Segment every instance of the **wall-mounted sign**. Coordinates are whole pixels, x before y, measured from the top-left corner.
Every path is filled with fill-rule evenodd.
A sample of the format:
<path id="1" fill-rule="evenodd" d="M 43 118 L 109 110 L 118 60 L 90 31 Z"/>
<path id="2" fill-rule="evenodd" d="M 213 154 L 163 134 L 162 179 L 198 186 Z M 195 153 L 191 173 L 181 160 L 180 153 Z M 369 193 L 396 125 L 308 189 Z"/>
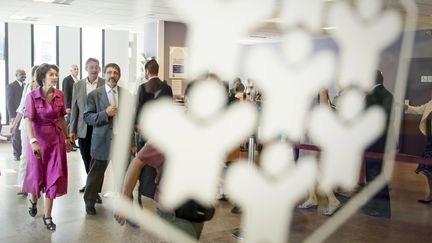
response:
<path id="1" fill-rule="evenodd" d="M 185 63 L 187 54 L 186 53 L 187 51 L 185 47 L 170 47 L 169 64 L 169 78 L 186 78 L 186 70 Z"/>
<path id="2" fill-rule="evenodd" d="M 432 82 L 432 76 L 421 76 L 421 82 Z"/>

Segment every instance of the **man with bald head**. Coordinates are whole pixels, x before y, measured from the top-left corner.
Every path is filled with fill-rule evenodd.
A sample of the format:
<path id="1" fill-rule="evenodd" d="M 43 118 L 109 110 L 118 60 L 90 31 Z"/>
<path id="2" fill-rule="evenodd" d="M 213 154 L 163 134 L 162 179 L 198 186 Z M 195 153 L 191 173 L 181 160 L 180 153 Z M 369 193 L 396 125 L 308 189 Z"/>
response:
<path id="1" fill-rule="evenodd" d="M 70 68 L 70 75 L 69 75 L 63 79 L 62 85 L 62 89 L 64 94 L 64 102 L 66 110 L 67 115 L 67 119 L 66 119 L 69 126 L 71 114 L 72 102 L 73 87 L 74 83 L 78 81 L 79 68 L 76 64 L 72 64 Z M 76 151 L 77 146 L 75 145 L 75 141 L 72 141 L 73 149 L 73 151 Z"/>
<path id="2" fill-rule="evenodd" d="M 73 87 L 74 83 L 78 81 L 79 68 L 76 64 L 72 64 L 70 68 L 70 75 L 69 75 L 63 79 L 62 85 L 62 89 L 64 94 L 64 102 L 66 110 L 66 112 L 68 115 L 68 120 L 69 122 L 72 101 L 72 97 Z"/>
<path id="3" fill-rule="evenodd" d="M 16 117 L 17 113 L 17 109 L 20 103 L 20 102 L 24 87 L 24 82 L 26 78 L 26 72 L 22 69 L 16 69 L 16 80 L 8 85 L 6 93 L 7 107 L 8 114 L 11 122 L 9 123 L 13 124 L 13 122 Z M 19 161 L 21 156 L 22 149 L 21 144 L 21 135 L 19 131 L 17 131 L 13 134 L 12 138 L 13 150 L 13 154 L 15 161 Z"/>

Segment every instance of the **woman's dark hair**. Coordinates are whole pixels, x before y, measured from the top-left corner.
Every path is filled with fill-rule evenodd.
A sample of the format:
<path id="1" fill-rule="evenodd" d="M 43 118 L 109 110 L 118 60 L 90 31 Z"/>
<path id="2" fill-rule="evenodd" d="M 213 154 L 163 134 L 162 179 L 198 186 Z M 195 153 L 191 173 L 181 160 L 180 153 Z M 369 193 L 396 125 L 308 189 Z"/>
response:
<path id="1" fill-rule="evenodd" d="M 57 66 L 56 65 L 48 64 L 41 64 L 36 70 L 36 81 L 41 88 L 43 85 L 43 80 L 45 79 L 46 75 L 50 69 L 53 69 L 59 72 L 59 70 Z"/>

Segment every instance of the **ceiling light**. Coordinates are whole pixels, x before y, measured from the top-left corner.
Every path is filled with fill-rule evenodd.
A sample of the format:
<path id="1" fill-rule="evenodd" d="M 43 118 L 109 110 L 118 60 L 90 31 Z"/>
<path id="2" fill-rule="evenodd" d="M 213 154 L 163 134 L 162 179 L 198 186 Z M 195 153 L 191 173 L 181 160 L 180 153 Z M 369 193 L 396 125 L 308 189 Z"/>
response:
<path id="1" fill-rule="evenodd" d="M 33 0 L 33 2 L 37 2 L 48 3 L 52 3 L 56 0 Z"/>
<path id="2" fill-rule="evenodd" d="M 334 26 L 326 26 L 328 27 L 323 27 L 320 29 L 325 30 L 333 30 L 337 28 Z"/>
<path id="3" fill-rule="evenodd" d="M 11 16 L 10 16 L 6 19 L 13 21 L 28 21 L 33 22 L 39 20 L 39 18 L 37 17 L 22 16 L 18 15 L 13 15 Z"/>
<path id="4" fill-rule="evenodd" d="M 264 22 L 273 23 L 280 23 L 281 22 L 281 18 L 270 18 L 265 20 L 264 21 Z"/>
<path id="5" fill-rule="evenodd" d="M 13 16 L 9 16 L 8 19 L 13 20 L 23 20 L 28 16 L 11 15 Z"/>

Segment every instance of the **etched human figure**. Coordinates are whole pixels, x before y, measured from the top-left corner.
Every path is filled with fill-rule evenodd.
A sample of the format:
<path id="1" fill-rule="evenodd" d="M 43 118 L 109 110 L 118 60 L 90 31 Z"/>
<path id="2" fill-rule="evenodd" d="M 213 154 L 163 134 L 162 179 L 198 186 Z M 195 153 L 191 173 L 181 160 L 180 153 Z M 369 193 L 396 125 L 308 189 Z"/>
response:
<path id="1" fill-rule="evenodd" d="M 188 26 L 187 46 L 189 47 L 188 54 L 188 71 L 191 76 L 196 76 L 204 72 L 210 72 L 219 74 L 223 80 L 227 80 L 231 79 L 237 75 L 236 71 L 240 61 L 240 48 L 239 41 L 249 35 L 249 33 L 266 19 L 272 16 L 275 5 L 275 0 L 236 0 L 232 1 L 210 0 L 170 0 L 169 2 L 178 15 Z"/>
<path id="2" fill-rule="evenodd" d="M 310 36 L 303 31 L 298 30 L 289 32 L 284 38 L 283 51 L 283 55 L 288 61 L 288 66 L 283 63 L 283 59 L 279 57 L 269 49 L 261 48 L 252 53 L 248 59 L 247 70 L 249 76 L 254 78 L 256 84 L 267 99 L 262 109 L 262 116 L 261 139 L 268 140 L 273 139 L 281 135 L 287 136 L 293 140 L 299 140 L 305 128 L 304 119 L 314 98 L 321 88 L 327 86 L 333 76 L 334 70 L 335 58 L 333 53 L 329 51 L 320 51 L 311 57 L 312 47 L 312 42 Z"/>
<path id="3" fill-rule="evenodd" d="M 305 157 L 300 159 L 295 167 L 292 157 L 292 148 L 286 144 L 280 143 L 271 145 L 264 149 L 262 156 L 262 171 L 249 165 L 245 162 L 240 162 L 233 165 L 228 170 L 226 178 L 226 188 L 231 200 L 240 206 L 243 210 L 242 228 L 245 242 L 268 242 L 277 243 L 287 242 L 293 210 L 297 202 L 303 197 L 307 190 L 314 186 L 317 172 L 316 160 L 311 157 Z"/>
<path id="4" fill-rule="evenodd" d="M 253 132 L 257 118 L 256 109 L 249 103 L 236 103 L 223 110 L 226 100 L 226 92 L 222 84 L 212 80 L 196 81 L 187 101 L 188 110 L 186 114 L 172 104 L 172 101 L 162 99 L 147 105 L 143 110 L 140 120 L 141 128 L 144 136 L 156 147 L 165 154 L 166 160 L 164 171 L 164 177 L 161 183 L 161 194 L 160 201 L 164 206 L 174 208 L 189 198 L 192 198 L 203 204 L 208 204 L 216 197 L 220 175 L 222 172 L 226 155 L 245 138 Z M 242 124 L 234 129 L 230 129 L 234 123 Z M 164 129 L 160 129 L 161 123 L 169 121 L 164 127 Z"/>
<path id="5" fill-rule="evenodd" d="M 282 3 L 281 13 L 282 25 L 288 27 L 299 25 L 307 28 L 311 30 L 318 30 L 321 26 L 322 16 L 324 4 L 325 2 L 322 0 L 304 0 L 300 1 L 296 0 L 287 0 Z"/>
<path id="6" fill-rule="evenodd" d="M 385 127 L 385 115 L 381 108 L 377 107 L 372 107 L 368 109 L 363 113 L 364 105 L 362 96 L 359 91 L 351 90 L 339 99 L 340 104 L 337 113 L 326 107 L 319 107 L 314 110 L 311 116 L 309 135 L 312 140 L 321 148 L 320 163 L 320 172 L 319 185 L 323 191 L 329 192 L 339 186 L 347 190 L 353 190 L 357 184 L 364 151 L 381 133 Z"/>
<path id="7" fill-rule="evenodd" d="M 354 84 L 368 91 L 373 86 L 375 78 L 375 71 L 378 67 L 380 54 L 387 47 L 399 37 L 401 28 L 401 18 L 398 12 L 389 10 L 381 11 L 383 4 L 382 0 L 362 0 L 357 2 L 356 8 L 351 7 L 346 1 L 340 1 L 334 4 L 329 13 L 328 21 L 329 25 L 336 28 L 329 33 L 337 42 L 340 49 L 340 72 L 339 77 L 341 86 L 345 87 Z"/>

